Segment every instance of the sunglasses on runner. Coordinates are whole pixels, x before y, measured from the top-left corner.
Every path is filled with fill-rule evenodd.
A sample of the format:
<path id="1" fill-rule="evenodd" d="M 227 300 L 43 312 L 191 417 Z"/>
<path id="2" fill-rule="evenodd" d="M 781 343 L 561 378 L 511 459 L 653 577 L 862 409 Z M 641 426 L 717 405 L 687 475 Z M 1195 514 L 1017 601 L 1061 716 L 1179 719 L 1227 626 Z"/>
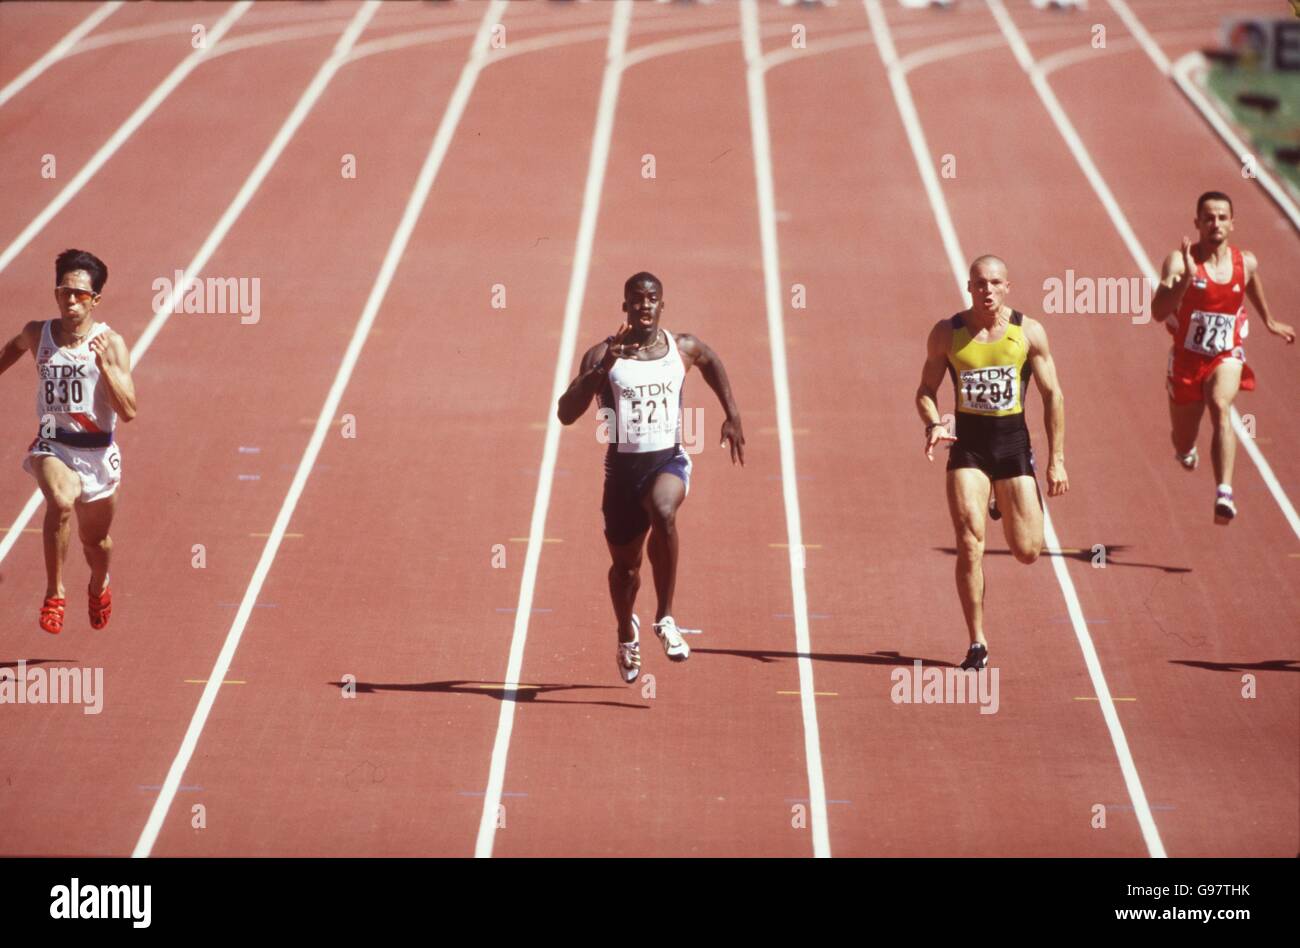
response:
<path id="1" fill-rule="evenodd" d="M 57 286 L 56 293 L 63 299 L 72 299 L 79 303 L 85 303 L 97 298 L 99 294 L 79 287 L 63 286 Z"/>

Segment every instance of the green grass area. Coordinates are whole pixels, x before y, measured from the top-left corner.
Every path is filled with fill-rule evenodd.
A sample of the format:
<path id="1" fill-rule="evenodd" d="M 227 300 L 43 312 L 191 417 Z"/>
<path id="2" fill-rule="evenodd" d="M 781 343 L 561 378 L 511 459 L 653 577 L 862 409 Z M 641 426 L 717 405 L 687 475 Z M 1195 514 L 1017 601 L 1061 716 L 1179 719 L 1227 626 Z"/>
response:
<path id="1" fill-rule="evenodd" d="M 1248 133 L 1255 154 L 1261 158 L 1287 182 L 1293 194 L 1300 196 L 1300 166 L 1280 161 L 1274 156 L 1277 147 L 1300 148 L 1300 72 L 1278 72 L 1213 64 L 1207 78 L 1209 90 L 1227 106 L 1238 125 Z M 1270 117 L 1258 109 L 1244 106 L 1237 101 L 1237 95 L 1244 92 L 1259 93 L 1275 96 L 1280 104 Z"/>

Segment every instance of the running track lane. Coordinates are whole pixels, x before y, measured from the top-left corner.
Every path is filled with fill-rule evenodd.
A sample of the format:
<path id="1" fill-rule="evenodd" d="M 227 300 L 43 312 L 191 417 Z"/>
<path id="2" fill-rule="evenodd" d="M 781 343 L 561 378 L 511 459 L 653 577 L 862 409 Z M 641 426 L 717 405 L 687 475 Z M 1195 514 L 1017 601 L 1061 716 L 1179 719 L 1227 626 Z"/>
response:
<path id="1" fill-rule="evenodd" d="M 589 695 L 556 696 L 571 709 L 531 702 L 519 705 L 504 781 L 510 816 L 509 828 L 496 834 L 494 854 L 509 856 L 561 853 L 572 855 L 810 855 L 810 833 L 792 826 L 794 806 L 807 807 L 808 787 L 794 666 L 757 666 L 739 675 L 704 650 L 683 665 L 670 665 L 652 631 L 654 593 L 648 559 L 636 608 L 643 624 L 643 675 L 654 675 L 654 693 L 619 685 L 599 507 L 603 446 L 596 442 L 594 408 L 564 434 L 555 484 L 546 533 L 564 540 L 563 551 L 545 549 L 534 605 L 554 610 L 533 615 L 522 681 L 565 682 L 612 688 L 614 707 L 591 705 Z M 724 7 L 691 10 L 694 29 L 731 31 L 729 42 L 647 60 L 624 72 L 579 340 L 579 354 L 619 323 L 622 283 L 630 273 L 647 268 L 665 280 L 664 329 L 695 333 L 718 351 L 728 368 L 748 437 L 748 465 L 732 467 L 717 438 L 723 414 L 697 371 L 687 378 L 685 408 L 704 410 L 690 497 L 679 516 L 682 549 L 675 612 L 682 626 L 704 630 L 689 640 L 694 649 L 791 649 L 792 625 L 771 615 L 789 608 L 788 552 L 772 545 L 785 542 L 776 444 L 769 354 L 762 318 L 762 287 L 744 74 L 736 9 Z M 638 9 L 628 46 L 634 53 L 643 43 Z M 655 179 L 640 175 L 646 153 L 655 156 Z"/>
<path id="2" fill-rule="evenodd" d="M 190 831 L 180 796 L 155 850 L 158 855 L 235 853 L 423 855 L 471 853 L 497 715 L 523 549 L 533 489 L 551 373 L 552 332 L 562 308 L 601 67 L 607 9 L 586 41 L 501 60 L 483 70 L 342 404 L 358 425 L 355 441 L 331 434 L 290 528 L 304 539 L 286 541 L 262 594 L 283 608 L 254 614 L 231 672 L 236 678 L 257 676 L 259 688 L 220 698 L 184 782 L 216 789 L 223 809 L 241 815 L 204 835 Z M 507 48 L 580 25 L 559 13 L 526 30 L 517 27 L 515 6 L 505 16 Z M 413 50 L 358 78 L 356 105 L 429 51 Z M 438 57 L 458 70 L 466 49 L 450 46 Z M 340 698 L 344 674 L 357 676 L 357 698 Z M 505 287 L 505 309 L 491 308 L 494 283 Z M 321 557 L 321 548 L 346 543 L 346 556 Z M 494 544 L 504 546 L 505 569 L 492 568 Z M 516 820 L 514 796 L 507 797 L 507 833 Z M 300 793 L 308 805 L 286 807 L 286 794 Z M 308 636 L 315 643 L 308 654 L 294 643 Z M 430 103 L 426 119 L 441 115 L 442 103 Z M 552 105 L 561 100 L 572 104 L 561 116 Z M 426 146 L 433 127 L 415 137 Z M 370 238 L 382 248 L 388 233 Z"/>
<path id="3" fill-rule="evenodd" d="M 1101 720 L 1074 725 L 1062 720 L 1077 710 L 1058 696 L 1062 680 L 1089 686 L 1067 625 L 1050 623 L 1065 607 L 1046 562 L 1027 575 L 1007 555 L 988 556 L 989 630 L 999 676 L 999 708 L 983 716 L 977 706 L 893 703 L 894 670 L 912 675 L 914 660 L 939 671 L 960 661 L 967 641 L 952 576 L 952 533 L 945 500 L 942 452 L 932 466 L 922 457 L 920 427 L 911 401 L 932 323 L 962 306 L 874 43 L 818 55 L 821 30 L 809 38 L 809 57 L 768 71 L 778 207 L 785 212 L 780 234 L 783 282 L 807 287 L 807 310 L 791 310 L 788 322 L 802 472 L 810 604 L 819 690 L 834 694 L 819 700 L 831 797 L 832 846 L 838 855 L 1042 855 L 1068 853 L 1135 855 L 1145 851 L 1135 826 L 1099 838 L 1087 825 L 1088 806 L 1097 799 L 1125 799 L 1124 785 Z M 1019 624 L 1047 632 L 1027 637 L 998 631 L 1011 589 L 1017 591 Z M 860 4 L 835 9 L 836 25 L 847 30 L 866 26 Z M 997 527 L 988 547 L 1005 554 L 1005 544 Z M 1058 738 L 1063 726 L 1076 727 L 1069 745 Z M 792 662 L 789 653 L 747 658 Z M 768 56 L 785 55 L 781 44 L 771 43 Z M 946 151 L 938 134 L 930 148 Z"/>

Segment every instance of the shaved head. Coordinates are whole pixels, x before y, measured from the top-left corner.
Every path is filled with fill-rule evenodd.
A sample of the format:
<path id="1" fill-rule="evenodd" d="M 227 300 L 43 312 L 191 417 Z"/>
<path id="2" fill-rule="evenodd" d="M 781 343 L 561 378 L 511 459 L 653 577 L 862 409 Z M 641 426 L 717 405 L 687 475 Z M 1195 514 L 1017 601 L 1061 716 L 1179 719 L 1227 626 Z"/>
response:
<path id="1" fill-rule="evenodd" d="M 994 255 L 986 254 L 975 259 L 970 266 L 969 277 L 973 280 L 977 278 L 979 269 L 986 267 L 991 267 L 1005 279 L 1007 275 L 1007 268 L 1005 262 L 1000 258 Z M 994 272 L 988 272 L 987 276 L 993 276 Z"/>

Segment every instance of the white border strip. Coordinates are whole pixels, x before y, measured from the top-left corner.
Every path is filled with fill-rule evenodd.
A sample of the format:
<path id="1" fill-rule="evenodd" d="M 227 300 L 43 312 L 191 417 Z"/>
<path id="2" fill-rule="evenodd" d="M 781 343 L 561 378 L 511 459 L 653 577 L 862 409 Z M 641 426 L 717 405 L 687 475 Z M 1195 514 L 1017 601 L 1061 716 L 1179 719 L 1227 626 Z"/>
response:
<path id="1" fill-rule="evenodd" d="M 1161 73 L 1170 77 L 1185 96 L 1244 166 L 1247 156 L 1254 157 L 1251 151 L 1222 116 L 1219 111 L 1202 93 L 1190 75 L 1193 70 L 1207 68 L 1206 60 L 1200 52 L 1189 52 L 1172 65 L 1158 44 L 1124 0 L 1107 0 Z M 1255 179 L 1288 218 L 1296 229 L 1300 232 L 1300 208 L 1284 186 L 1280 184 L 1260 161 L 1255 160 Z"/>
<path id="2" fill-rule="evenodd" d="M 805 579 L 805 558 L 797 486 L 791 402 L 785 344 L 770 133 L 764 79 L 764 64 L 757 9 L 754 0 L 741 0 L 741 18 L 758 207 L 764 274 L 765 297 L 777 417 L 793 608 L 810 807 L 810 824 L 814 858 L 831 857 L 826 797 L 815 695 Z"/>
<path id="3" fill-rule="evenodd" d="M 251 0 L 242 0 L 226 12 L 206 34 L 207 40 L 204 48 L 194 50 L 178 64 L 96 152 L 74 177 L 46 207 L 10 244 L 0 256 L 0 273 L 4 270 L 32 240 L 80 191 L 85 185 L 196 67 L 204 60 L 217 45 L 222 37 L 251 6 Z"/>
<path id="4" fill-rule="evenodd" d="M 555 405 L 567 387 L 577 344 L 577 336 L 588 276 L 603 184 L 608 160 L 632 9 L 629 0 L 619 0 L 613 11 L 601 89 L 565 311 L 552 388 L 551 406 Z M 524 653 L 561 431 L 555 410 L 549 411 L 540 475 L 536 491 L 497 728 L 474 855 L 478 858 L 489 858 L 492 854 Z"/>
<path id="5" fill-rule="evenodd" d="M 85 36 L 123 5 L 124 0 L 113 0 L 100 6 L 29 67 L 7 84 L 0 91 L 0 107 L 6 103 L 52 65 L 67 55 L 72 48 Z"/>

